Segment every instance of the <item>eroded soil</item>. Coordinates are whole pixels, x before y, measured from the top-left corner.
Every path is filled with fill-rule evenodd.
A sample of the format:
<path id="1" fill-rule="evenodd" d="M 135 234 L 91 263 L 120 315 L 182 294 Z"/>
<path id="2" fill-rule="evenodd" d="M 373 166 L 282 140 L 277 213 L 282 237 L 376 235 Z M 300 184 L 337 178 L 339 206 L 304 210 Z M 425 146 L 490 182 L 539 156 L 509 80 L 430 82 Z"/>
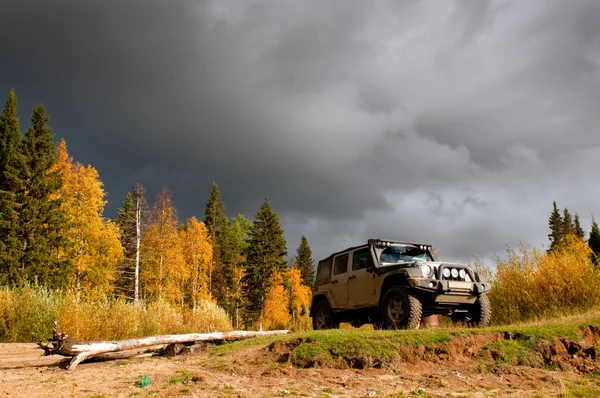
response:
<path id="1" fill-rule="evenodd" d="M 565 340 L 540 344 L 519 357 L 515 366 L 514 358 L 500 358 L 508 352 L 497 344 L 512 344 L 519 341 L 519 335 L 494 334 L 466 336 L 452 341 L 441 347 L 406 347 L 393 362 L 371 363 L 343 357 L 331 363 L 296 363 L 289 353 L 298 342 L 294 340 L 217 355 L 205 352 L 171 358 L 161 357 L 103 362 L 82 363 L 72 373 L 59 366 L 63 358 L 55 356 L 43 357 L 34 344 L 0 344 L 0 396 L 29 397 L 124 397 L 143 396 L 162 397 L 185 396 L 210 397 L 265 397 L 288 396 L 331 397 L 404 397 L 410 396 L 475 397 L 525 397 L 600 396 L 600 379 L 594 346 L 600 342 L 599 331 L 591 329 L 583 332 L 581 343 Z M 139 384 L 143 376 L 149 376 L 149 384 L 143 387 Z"/>

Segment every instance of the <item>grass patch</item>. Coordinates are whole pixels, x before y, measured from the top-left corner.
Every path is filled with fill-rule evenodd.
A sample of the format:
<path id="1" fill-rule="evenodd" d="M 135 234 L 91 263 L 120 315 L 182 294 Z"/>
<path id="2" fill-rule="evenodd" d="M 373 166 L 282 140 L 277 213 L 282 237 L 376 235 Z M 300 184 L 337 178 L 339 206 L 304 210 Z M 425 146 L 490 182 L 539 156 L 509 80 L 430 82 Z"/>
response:
<path id="1" fill-rule="evenodd" d="M 449 328 L 391 331 L 348 328 L 332 330 L 304 332 L 247 339 L 214 347 L 208 352 L 213 356 L 218 356 L 255 347 L 270 347 L 275 343 L 283 345 L 283 350 L 273 349 L 288 358 L 294 365 L 302 367 L 326 365 L 324 366 L 378 367 L 393 361 L 401 355 L 403 347 L 414 347 L 423 346 L 443 349 L 449 342 L 473 335 L 487 335 L 508 334 L 507 338 L 483 348 L 493 355 L 495 365 L 516 365 L 523 364 L 533 366 L 540 365 L 533 355 L 538 343 L 555 341 L 565 338 L 577 341 L 581 340 L 580 331 L 589 326 L 600 327 L 600 310 L 596 309 L 585 314 L 523 324 L 482 328 Z"/>

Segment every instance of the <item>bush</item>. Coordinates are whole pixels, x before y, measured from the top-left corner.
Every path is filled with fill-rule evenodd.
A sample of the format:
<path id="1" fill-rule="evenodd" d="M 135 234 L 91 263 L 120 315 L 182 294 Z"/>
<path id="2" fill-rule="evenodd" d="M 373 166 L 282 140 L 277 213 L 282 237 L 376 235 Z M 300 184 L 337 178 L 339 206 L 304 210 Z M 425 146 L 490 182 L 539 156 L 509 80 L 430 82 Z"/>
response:
<path id="1" fill-rule="evenodd" d="M 535 320 L 564 314 L 584 311 L 600 303 L 600 275 L 592 263 L 589 249 L 583 240 L 569 235 L 562 244 L 548 254 L 522 245 L 518 252 L 507 250 L 508 258 L 505 262 L 496 257 L 496 269 L 492 277 L 492 289 L 489 295 L 493 313 L 493 322 L 497 324 L 506 324 L 520 321 Z"/>
<path id="2" fill-rule="evenodd" d="M 44 288 L 28 286 L 14 289 L 6 287 L 0 288 L 0 342 L 35 342 L 52 337 L 53 322 L 57 320 L 61 331 L 76 339 L 87 340 L 116 340 L 162 334 L 198 333 L 214 331 L 228 331 L 232 329 L 228 316 L 222 308 L 215 304 L 207 301 L 201 301 L 196 309 L 174 306 L 164 302 L 139 303 L 135 305 L 120 299 L 100 299 L 94 300 L 78 298 L 75 293 L 51 291 Z"/>

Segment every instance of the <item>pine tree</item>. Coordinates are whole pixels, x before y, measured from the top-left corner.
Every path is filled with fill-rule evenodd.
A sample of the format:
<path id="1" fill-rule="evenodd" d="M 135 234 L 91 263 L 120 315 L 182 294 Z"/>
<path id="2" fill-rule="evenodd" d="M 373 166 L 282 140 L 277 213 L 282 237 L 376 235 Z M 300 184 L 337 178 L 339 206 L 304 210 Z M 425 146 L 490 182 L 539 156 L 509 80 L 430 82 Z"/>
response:
<path id="1" fill-rule="evenodd" d="M 218 237 L 222 225 L 227 222 L 225 214 L 225 205 L 221 199 L 221 195 L 217 184 L 213 181 L 211 192 L 209 196 L 205 211 L 204 224 L 205 224 L 209 234 L 212 236 Z"/>
<path id="2" fill-rule="evenodd" d="M 51 128 L 47 124 L 49 118 L 46 114 L 44 108 L 40 105 L 34 111 L 31 122 L 32 126 L 26 132 L 23 144 L 23 151 L 25 166 L 21 177 L 23 188 L 19 196 L 22 207 L 20 214 L 20 238 L 23 251 L 21 262 L 24 279 L 30 282 L 36 281 L 50 287 L 61 287 L 66 286 L 68 261 L 55 255 L 67 243 L 63 231 L 67 225 L 66 215 L 61 206 L 62 202 L 58 194 L 63 184 L 61 172 L 53 168 L 56 163 L 56 149 Z"/>
<path id="3" fill-rule="evenodd" d="M 18 194 L 22 189 L 21 177 L 24 169 L 24 159 L 19 150 L 21 145 L 22 137 L 19 125 L 19 119 L 17 115 L 17 101 L 16 94 L 13 88 L 10 93 L 0 118 L 0 282 L 4 284 L 21 282 L 20 270 L 22 249 L 20 239 L 20 225 L 19 214 L 22 206 L 18 201 Z"/>
<path id="4" fill-rule="evenodd" d="M 225 306 L 226 286 L 226 280 L 231 278 L 229 270 L 224 269 L 221 259 L 221 247 L 223 243 L 222 229 L 227 227 L 228 221 L 225 215 L 225 205 L 221 199 L 221 195 L 217 184 L 213 182 L 211 192 L 209 196 L 205 211 L 204 223 L 212 240 L 213 254 L 213 265 L 209 274 L 209 293 L 221 305 Z"/>
<path id="5" fill-rule="evenodd" d="M 246 239 L 252 223 L 240 213 L 237 217 L 233 217 L 230 221 L 222 225 L 221 232 L 221 258 L 223 269 L 228 277 L 224 280 L 226 287 L 225 303 L 224 307 L 232 319 L 232 324 L 239 330 L 240 320 L 239 312 L 244 306 L 242 284 L 242 279 L 244 275 L 244 270 L 243 265 L 245 261 L 244 254 L 247 248 L 247 244 Z"/>
<path id="6" fill-rule="evenodd" d="M 288 267 L 284 258 L 287 254 L 286 243 L 278 216 L 273 210 L 267 198 L 266 198 L 256 214 L 247 239 L 248 245 L 245 265 L 246 273 L 244 277 L 244 291 L 247 303 L 246 302 L 245 322 L 247 327 L 256 323 L 263 314 L 265 295 L 269 287 L 269 282 L 274 273 L 282 272 Z"/>
<path id="7" fill-rule="evenodd" d="M 574 234 L 574 226 L 571 214 L 570 213 L 567 208 L 564 208 L 563 213 L 563 222 L 561 234 L 561 242 L 567 235 L 571 235 Z"/>
<path id="8" fill-rule="evenodd" d="M 560 242 L 562 238 L 563 226 L 563 219 L 558 209 L 555 200 L 553 203 L 553 210 L 549 219 L 549 225 L 551 232 L 548 236 L 551 243 L 548 252 L 552 251 Z"/>
<path id="9" fill-rule="evenodd" d="M 304 285 L 312 288 L 314 281 L 314 261 L 312 258 L 312 251 L 305 236 L 302 236 L 299 247 L 297 248 L 296 263 L 301 272 L 302 280 Z"/>
<path id="10" fill-rule="evenodd" d="M 135 299 L 135 264 L 137 247 L 136 230 L 136 211 L 132 193 L 128 192 L 122 204 L 122 208 L 118 209 L 116 222 L 121 230 L 121 241 L 124 251 L 124 258 L 122 263 L 117 268 L 116 292 L 118 296 L 122 296 L 132 301 Z"/>
<path id="11" fill-rule="evenodd" d="M 577 213 L 575 213 L 574 218 L 574 229 L 573 231 L 575 235 L 581 239 L 584 239 L 585 237 L 585 233 L 580 224 L 580 222 L 579 217 Z"/>
<path id="12" fill-rule="evenodd" d="M 591 229 L 588 241 L 588 245 L 592 252 L 592 259 L 595 265 L 600 265 L 600 230 L 598 224 L 592 216 L 592 220 Z"/>

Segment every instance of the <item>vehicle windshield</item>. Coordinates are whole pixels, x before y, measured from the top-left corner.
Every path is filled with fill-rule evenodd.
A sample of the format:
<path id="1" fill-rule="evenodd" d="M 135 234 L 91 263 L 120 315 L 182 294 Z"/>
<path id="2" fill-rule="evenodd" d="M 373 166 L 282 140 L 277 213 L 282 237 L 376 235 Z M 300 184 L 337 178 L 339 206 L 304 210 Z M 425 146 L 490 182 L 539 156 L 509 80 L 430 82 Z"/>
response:
<path id="1" fill-rule="evenodd" d="M 413 246 L 390 246 L 385 248 L 381 247 L 376 248 L 380 263 L 389 264 L 409 262 L 415 262 L 431 261 L 428 252 Z"/>

